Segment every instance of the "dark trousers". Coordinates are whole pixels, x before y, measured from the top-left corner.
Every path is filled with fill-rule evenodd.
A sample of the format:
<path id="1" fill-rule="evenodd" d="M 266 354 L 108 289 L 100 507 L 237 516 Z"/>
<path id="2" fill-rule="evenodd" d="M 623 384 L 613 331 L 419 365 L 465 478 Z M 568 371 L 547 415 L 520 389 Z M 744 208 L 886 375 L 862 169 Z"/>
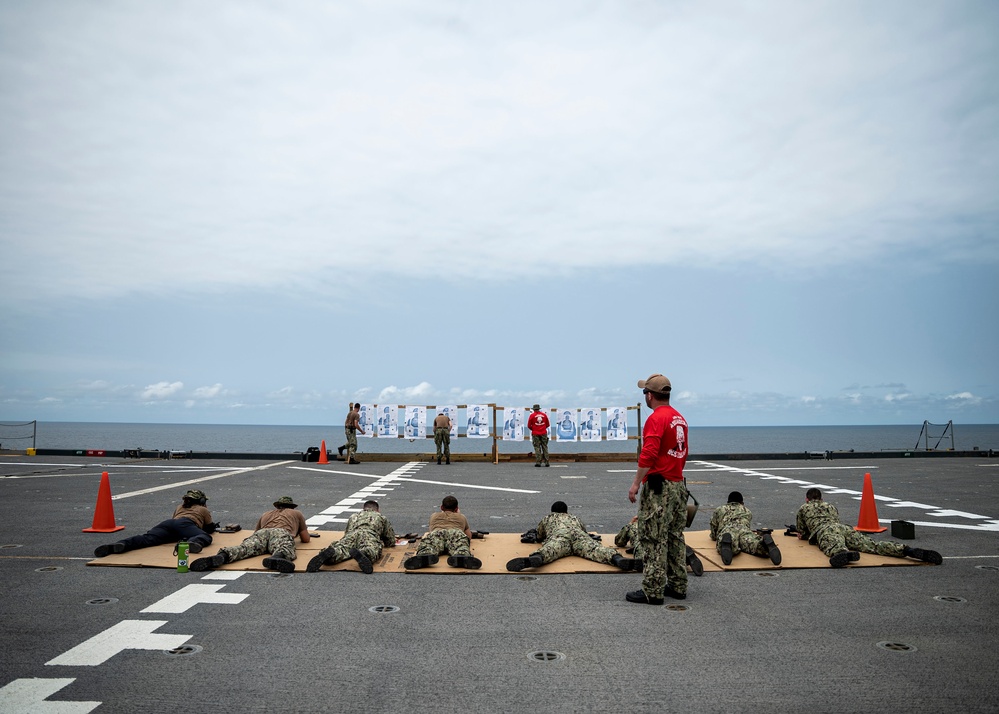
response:
<path id="1" fill-rule="evenodd" d="M 196 542 L 205 547 L 212 543 L 212 538 L 188 518 L 179 518 L 166 520 L 158 524 L 145 533 L 121 540 L 127 550 L 139 549 L 167 543 L 174 543 L 184 539 L 190 542 Z"/>

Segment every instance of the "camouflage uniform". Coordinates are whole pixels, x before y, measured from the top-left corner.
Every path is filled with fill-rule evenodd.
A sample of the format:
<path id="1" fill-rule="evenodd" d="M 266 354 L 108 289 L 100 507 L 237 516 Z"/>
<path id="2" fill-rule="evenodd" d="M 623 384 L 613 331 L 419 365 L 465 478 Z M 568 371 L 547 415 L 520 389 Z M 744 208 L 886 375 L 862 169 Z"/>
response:
<path id="1" fill-rule="evenodd" d="M 638 533 L 638 522 L 634 521 L 624 525 L 615 537 L 614 542 L 617 547 L 625 548 L 630 544 L 634 545 L 633 554 L 636 559 L 643 560 L 644 553 L 642 550 Z"/>
<path id="2" fill-rule="evenodd" d="M 549 438 L 547 434 L 537 434 L 532 436 L 532 442 L 537 465 L 538 464 L 545 464 L 549 463 L 549 455 L 548 446 Z"/>
<path id="3" fill-rule="evenodd" d="M 752 513 L 744 504 L 736 502 L 729 502 L 715 510 L 710 523 L 710 538 L 716 541 L 716 550 L 721 554 L 721 537 L 726 533 L 730 534 L 732 539 L 732 556 L 745 552 L 755 556 L 768 557 L 769 549 L 764 543 L 762 537 L 751 531 Z"/>
<path id="4" fill-rule="evenodd" d="M 395 544 L 396 536 L 390 523 L 379 511 L 362 511 L 349 517 L 344 537 L 319 553 L 326 557 L 326 563 L 331 565 L 351 559 L 350 551 L 355 548 L 369 558 L 373 563 L 380 559 L 383 546 L 391 546 Z"/>
<path id="5" fill-rule="evenodd" d="M 227 562 L 233 562 L 267 553 L 289 560 L 295 560 L 297 556 L 294 538 L 285 528 L 265 528 L 256 531 L 236 546 L 223 547 L 219 550 L 227 555 Z"/>
<path id="6" fill-rule="evenodd" d="M 357 451 L 358 447 L 356 432 L 356 427 L 345 427 L 346 442 L 345 446 L 346 452 L 345 460 L 349 463 L 354 457 Z"/>
<path id="7" fill-rule="evenodd" d="M 437 555 L 446 552 L 452 556 L 471 556 L 470 539 L 460 528 L 442 528 L 430 532 L 424 535 L 416 552 L 417 556 L 432 554 Z"/>
<path id="8" fill-rule="evenodd" d="M 636 551 L 641 547 L 644 554 L 644 574 L 642 589 L 648 598 L 663 598 L 667 586 L 679 595 L 685 595 L 687 590 L 686 549 L 683 533 L 686 523 L 686 508 L 688 493 L 684 482 L 665 480 L 661 494 L 654 493 L 647 482 L 642 487 L 639 500 L 639 517 L 638 524 L 639 542 L 636 546 Z"/>
<path id="9" fill-rule="evenodd" d="M 582 521 L 578 517 L 565 513 L 550 513 L 537 526 L 538 537 L 543 539 L 543 545 L 530 555 L 540 555 L 544 563 L 549 563 L 568 555 L 576 555 L 598 563 L 611 564 L 614 556 L 619 554 L 615 549 L 601 545 L 589 536 Z"/>
<path id="10" fill-rule="evenodd" d="M 435 427 L 434 432 L 434 440 L 436 448 L 436 454 L 438 461 L 443 457 L 450 461 L 450 430 L 446 427 Z"/>
<path id="11" fill-rule="evenodd" d="M 837 507 L 820 499 L 804 503 L 799 509 L 796 518 L 796 526 L 799 533 L 811 543 L 818 545 L 825 555 L 830 557 L 844 550 L 849 550 L 894 557 L 905 557 L 905 545 L 890 541 L 875 541 L 867 536 L 840 522 Z"/>

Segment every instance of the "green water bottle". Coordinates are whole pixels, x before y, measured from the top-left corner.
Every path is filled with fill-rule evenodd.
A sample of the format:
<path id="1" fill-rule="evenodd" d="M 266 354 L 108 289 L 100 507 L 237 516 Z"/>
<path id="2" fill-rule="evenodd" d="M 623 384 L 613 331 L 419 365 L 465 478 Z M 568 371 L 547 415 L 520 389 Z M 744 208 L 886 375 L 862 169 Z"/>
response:
<path id="1" fill-rule="evenodd" d="M 177 571 L 181 573 L 189 572 L 188 562 L 189 543 L 185 541 L 180 541 L 177 546 Z"/>

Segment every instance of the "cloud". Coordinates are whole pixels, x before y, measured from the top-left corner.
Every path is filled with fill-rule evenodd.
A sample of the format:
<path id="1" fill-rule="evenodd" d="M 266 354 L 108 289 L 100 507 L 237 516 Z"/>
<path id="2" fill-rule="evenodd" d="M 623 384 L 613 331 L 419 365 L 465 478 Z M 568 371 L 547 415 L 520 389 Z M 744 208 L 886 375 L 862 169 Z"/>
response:
<path id="1" fill-rule="evenodd" d="M 381 390 L 375 403 L 380 404 L 395 401 L 410 402 L 431 397 L 440 393 L 435 391 L 431 384 L 427 382 L 422 382 L 414 386 L 401 388 L 394 386 L 385 387 Z"/>
<path id="2" fill-rule="evenodd" d="M 162 381 L 155 384 L 149 385 L 140 393 L 143 400 L 155 400 L 168 398 L 178 393 L 183 387 L 183 383 L 178 381 L 170 383 Z"/>
<path id="3" fill-rule="evenodd" d="M 982 400 L 982 398 L 975 395 L 970 392 L 966 391 L 949 395 L 944 398 L 948 401 L 974 405 L 979 404 Z"/>
<path id="4" fill-rule="evenodd" d="M 234 8 L 225 2 L 210 6 L 108 5 L 54 14 L 25 4 L 4 5 L 0 23 L 20 29 L 0 42 L 0 131 L 6 136 L 0 205 L 9 273 L 1 294 L 45 298 L 262 289 L 345 296 L 363 281 L 433 274 L 457 281 L 498 280 L 654 264 L 787 270 L 854 265 L 896 252 L 907 260 L 999 262 L 999 243 L 980 240 L 995 228 L 997 105 L 990 25 L 972 12 L 890 6 L 872 14 L 863 4 L 801 3 L 737 6 L 723 14 L 674 6 L 556 3 L 546 13 L 533 6 L 512 7 L 502 20 L 487 5 L 466 5 L 455 22 L 451 5 L 376 11 L 361 5 Z M 346 263 L 352 269 L 335 282 L 323 277 Z"/>
<path id="5" fill-rule="evenodd" d="M 226 394 L 221 383 L 217 383 L 210 387 L 200 387 L 194 390 L 193 395 L 196 399 L 211 399 Z"/>

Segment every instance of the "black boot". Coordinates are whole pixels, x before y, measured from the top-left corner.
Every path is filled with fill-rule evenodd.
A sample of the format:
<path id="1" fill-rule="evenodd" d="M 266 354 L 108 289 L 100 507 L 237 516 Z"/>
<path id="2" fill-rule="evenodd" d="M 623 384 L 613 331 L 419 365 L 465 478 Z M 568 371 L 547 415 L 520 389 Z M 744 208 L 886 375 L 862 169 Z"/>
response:
<path id="1" fill-rule="evenodd" d="M 699 577 L 703 575 L 704 570 L 703 565 L 693 549 L 688 546 L 686 549 L 686 564 L 690 567 L 692 574 Z"/>
<path id="2" fill-rule="evenodd" d="M 306 571 L 310 573 L 318 572 L 322 567 L 332 561 L 333 557 L 333 553 L 332 548 L 327 548 L 322 550 L 310 560 L 306 567 Z"/>
<path id="3" fill-rule="evenodd" d="M 905 545 L 903 553 L 906 557 L 910 557 L 922 561 L 938 565 L 942 564 L 942 556 L 936 551 L 917 548 L 912 548 Z"/>
<path id="4" fill-rule="evenodd" d="M 829 558 L 830 565 L 834 568 L 842 568 L 850 562 L 851 558 L 850 551 L 844 550 L 834 554 L 834 555 Z"/>
<path id="5" fill-rule="evenodd" d="M 269 557 L 264 559 L 262 563 L 265 568 L 278 571 L 284 573 L 290 573 L 295 571 L 295 565 L 285 552 L 278 552 Z"/>
<path id="6" fill-rule="evenodd" d="M 360 551 L 352 548 L 349 552 L 350 556 L 357 562 L 362 572 L 366 574 L 371 574 L 373 571 L 373 564 L 369 557 Z"/>
<path id="7" fill-rule="evenodd" d="M 543 564 L 543 560 L 540 555 L 532 554 L 532 556 L 515 558 L 509 561 L 506 566 L 508 571 L 519 572 L 526 568 L 535 568 L 540 566 Z"/>
<path id="8" fill-rule="evenodd" d="M 125 552 L 127 549 L 123 541 L 110 544 L 102 545 L 97 547 L 94 552 L 95 557 L 100 558 L 105 557 L 113 553 L 118 554 Z"/>
<path id="9" fill-rule="evenodd" d="M 637 603 L 655 605 L 663 605 L 665 599 L 661 598 L 651 598 L 647 596 L 643 589 L 626 593 L 626 600 L 630 602 Z"/>
<path id="10" fill-rule="evenodd" d="M 342 457 L 345 449 L 345 446 L 339 446 L 338 448 L 337 446 L 338 454 L 338 455 Z"/>
<path id="11" fill-rule="evenodd" d="M 228 555 L 223 550 L 214 556 L 196 559 L 190 563 L 190 570 L 197 572 L 213 569 L 221 566 L 229 562 Z"/>
<path id="12" fill-rule="evenodd" d="M 481 560 L 471 555 L 459 555 L 448 557 L 447 564 L 451 567 L 467 569 L 480 569 L 482 565 Z"/>
<path id="13" fill-rule="evenodd" d="M 635 570 L 636 560 L 624 557 L 619 554 L 616 554 L 612 557 L 611 564 L 624 571 L 631 571 Z"/>
<path id="14" fill-rule="evenodd" d="M 440 557 L 435 554 L 428 554 L 415 555 L 407 559 L 404 563 L 404 568 L 407 570 L 412 570 L 424 568 L 437 563 Z"/>
<path id="15" fill-rule="evenodd" d="M 732 563 L 733 556 L 732 537 L 730 533 L 726 533 L 721 536 L 720 547 L 720 553 L 723 564 L 728 565 Z"/>
<path id="16" fill-rule="evenodd" d="M 771 535 L 765 533 L 762 537 L 763 543 L 767 549 L 769 558 L 774 565 L 778 565 L 781 563 L 782 557 L 779 549 L 775 543 Z"/>

